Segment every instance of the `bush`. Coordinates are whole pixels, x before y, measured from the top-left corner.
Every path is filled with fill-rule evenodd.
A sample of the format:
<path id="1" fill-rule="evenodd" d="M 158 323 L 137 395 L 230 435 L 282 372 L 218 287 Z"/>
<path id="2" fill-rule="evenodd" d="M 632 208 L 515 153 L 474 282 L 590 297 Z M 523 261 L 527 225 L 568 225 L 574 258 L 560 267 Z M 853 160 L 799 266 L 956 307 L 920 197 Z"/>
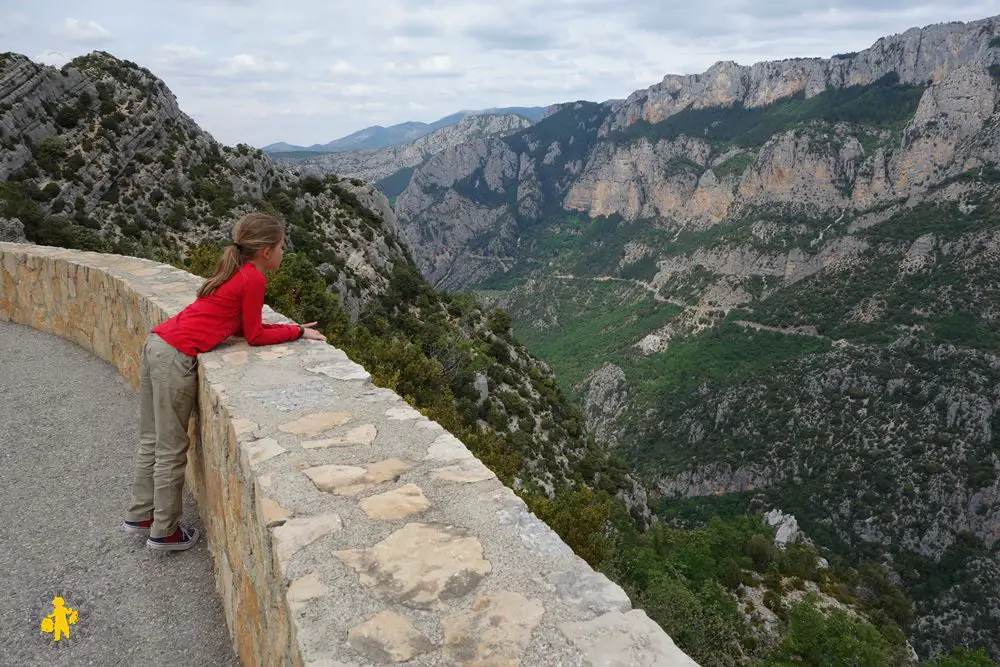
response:
<path id="1" fill-rule="evenodd" d="M 996 667 L 996 663 L 991 659 L 983 649 L 973 650 L 965 647 L 959 646 L 953 649 L 951 653 L 940 657 L 934 661 L 926 663 L 925 667 Z"/>
<path id="2" fill-rule="evenodd" d="M 43 188 L 43 192 L 47 200 L 52 200 L 56 198 L 60 194 L 61 190 L 58 184 L 50 182 Z"/>
<path id="3" fill-rule="evenodd" d="M 62 160 L 66 152 L 66 141 L 62 136 L 54 135 L 43 140 L 34 152 L 34 156 L 39 167 L 50 173 L 54 173 L 58 171 L 59 167 L 59 161 Z"/>
<path id="4" fill-rule="evenodd" d="M 75 151 L 70 157 L 66 164 L 71 173 L 75 173 L 86 164 L 85 160 L 79 151 Z"/>
<path id="5" fill-rule="evenodd" d="M 77 107 L 69 105 L 63 105 L 56 114 L 55 119 L 57 124 L 67 129 L 72 129 L 78 124 L 79 118 L 79 111 Z"/>
<path id="6" fill-rule="evenodd" d="M 826 667 L 882 667 L 893 664 L 893 649 L 876 628 L 866 621 L 838 609 L 826 615 L 816 608 L 814 597 L 808 596 L 804 600 L 794 605 L 789 612 L 790 624 L 789 632 L 767 660 L 757 663 L 757 667 L 784 667 L 798 664 L 819 665 Z"/>
<path id="7" fill-rule="evenodd" d="M 304 192 L 314 195 L 318 195 L 324 192 L 325 186 L 323 182 L 318 178 L 314 176 L 309 176 L 304 178 L 300 182 L 300 186 Z"/>

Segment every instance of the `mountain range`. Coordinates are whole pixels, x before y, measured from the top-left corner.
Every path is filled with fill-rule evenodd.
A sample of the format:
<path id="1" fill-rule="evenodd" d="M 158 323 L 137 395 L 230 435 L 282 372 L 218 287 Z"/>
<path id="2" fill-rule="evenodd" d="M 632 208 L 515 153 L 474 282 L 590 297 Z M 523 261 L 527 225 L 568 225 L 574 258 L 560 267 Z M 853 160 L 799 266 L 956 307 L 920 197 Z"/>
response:
<path id="1" fill-rule="evenodd" d="M 701 75 L 668 75 L 658 84 L 607 104 L 584 101 L 562 104 L 531 127 L 503 137 L 481 138 L 443 150 L 412 171 L 394 203 L 399 229 L 427 280 L 441 290 L 474 291 L 483 302 L 504 307 L 520 340 L 553 368 L 562 388 L 581 405 L 592 433 L 620 453 L 650 491 L 651 510 L 672 521 L 770 511 L 787 513 L 826 556 L 883 563 L 914 602 L 912 617 L 900 621 L 921 657 L 967 642 L 1000 656 L 1000 225 L 1000 21 L 993 17 L 973 22 L 938 24 L 884 37 L 865 50 L 828 58 L 798 58 L 743 66 L 721 61 Z"/>
<path id="2" fill-rule="evenodd" d="M 414 170 L 436 154 L 444 150 L 476 139 L 506 136 L 531 126 L 532 122 L 524 116 L 517 114 L 477 114 L 440 128 L 411 142 L 378 149 L 319 154 L 311 156 L 307 153 L 290 156 L 275 154 L 270 155 L 275 163 L 292 169 L 301 174 L 334 174 L 344 178 L 351 178 L 371 182 L 392 200 L 405 188 Z"/>
<path id="3" fill-rule="evenodd" d="M 407 143 L 427 135 L 439 129 L 453 125 L 466 118 L 478 115 L 497 115 L 516 114 L 534 122 L 544 117 L 548 107 L 507 107 L 473 111 L 460 111 L 430 123 L 415 121 L 409 121 L 386 127 L 378 125 L 368 127 L 324 144 L 316 144 L 306 147 L 293 145 L 283 142 L 273 143 L 261 148 L 268 153 L 307 152 L 336 152 L 373 150 Z"/>

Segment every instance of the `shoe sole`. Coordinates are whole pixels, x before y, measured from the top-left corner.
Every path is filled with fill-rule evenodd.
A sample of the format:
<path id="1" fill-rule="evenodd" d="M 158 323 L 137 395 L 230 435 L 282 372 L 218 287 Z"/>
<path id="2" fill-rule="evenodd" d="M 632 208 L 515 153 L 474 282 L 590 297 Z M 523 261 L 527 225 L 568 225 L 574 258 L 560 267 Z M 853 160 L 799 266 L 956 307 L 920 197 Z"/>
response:
<path id="1" fill-rule="evenodd" d="M 151 537 L 147 539 L 147 547 L 153 550 L 168 551 L 181 551 L 189 549 L 194 546 L 198 539 L 200 533 L 195 529 L 191 529 L 189 533 L 189 539 L 183 542 L 165 543 L 154 542 Z"/>

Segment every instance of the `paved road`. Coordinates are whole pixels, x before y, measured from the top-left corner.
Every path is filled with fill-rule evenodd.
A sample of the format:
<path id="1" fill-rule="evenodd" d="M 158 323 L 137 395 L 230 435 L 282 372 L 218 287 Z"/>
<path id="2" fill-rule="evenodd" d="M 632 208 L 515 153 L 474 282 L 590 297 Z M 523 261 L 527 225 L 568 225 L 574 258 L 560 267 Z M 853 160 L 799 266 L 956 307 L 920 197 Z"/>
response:
<path id="1" fill-rule="evenodd" d="M 152 552 L 145 547 L 145 537 L 121 532 L 120 526 L 129 498 L 138 424 L 138 397 L 113 367 L 73 343 L 23 326 L 0 322 L 0 667 L 64 665 L 207 667 L 239 665 L 229 640 L 221 601 L 214 587 L 211 558 L 203 537 L 191 551 L 172 553 Z M 69 629 L 77 633 L 64 649 L 46 645 L 32 616 L 41 599 L 61 592 L 69 606 L 80 609 L 80 621 Z M 184 521 L 201 527 L 192 497 L 186 495 Z"/>

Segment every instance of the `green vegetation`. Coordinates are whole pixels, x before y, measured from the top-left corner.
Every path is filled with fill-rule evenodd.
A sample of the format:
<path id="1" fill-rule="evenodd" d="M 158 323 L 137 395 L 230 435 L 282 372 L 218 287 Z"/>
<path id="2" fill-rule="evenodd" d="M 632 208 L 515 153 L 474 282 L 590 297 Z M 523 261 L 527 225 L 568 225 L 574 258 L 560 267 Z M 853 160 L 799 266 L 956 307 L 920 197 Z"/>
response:
<path id="1" fill-rule="evenodd" d="M 924 663 L 924 667 L 997 667 L 997 663 L 990 659 L 984 650 L 971 650 L 962 646 L 957 646 L 950 653 L 939 658 L 931 662 Z"/>
<path id="2" fill-rule="evenodd" d="M 788 289 L 780 291 L 755 308 L 754 318 L 762 323 L 778 326 L 814 325 L 823 336 L 872 343 L 888 343 L 898 337 L 902 327 L 920 326 L 928 339 L 989 351 L 1000 351 L 1000 321 L 989 316 L 982 307 L 1000 296 L 1000 282 L 995 277 L 985 276 L 958 257 L 932 253 L 936 266 L 930 271 L 899 275 L 899 267 L 903 257 L 904 246 L 896 253 L 867 252 L 854 268 L 837 273 L 812 276 Z M 851 313 L 867 306 L 876 317 L 867 322 L 858 322 Z M 892 228 L 880 233 L 893 234 Z"/>
<path id="3" fill-rule="evenodd" d="M 640 121 L 612 135 L 612 140 L 622 142 L 644 138 L 654 142 L 664 139 L 675 139 L 682 135 L 702 137 L 719 146 L 759 147 L 774 135 L 812 121 L 831 123 L 845 122 L 894 129 L 900 127 L 913 116 L 925 88 L 921 86 L 899 84 L 899 76 L 893 73 L 870 85 L 829 89 L 808 99 L 800 92 L 763 107 L 747 108 L 740 106 L 685 109 L 656 124 Z"/>
<path id="4" fill-rule="evenodd" d="M 826 665 L 833 667 L 880 667 L 894 663 L 892 647 L 873 625 L 864 620 L 838 609 L 825 613 L 816 608 L 816 598 L 808 597 L 793 606 L 789 613 L 791 630 L 783 639 L 769 659 L 755 663 L 755 667 L 791 667 L 803 664 Z"/>
<path id="5" fill-rule="evenodd" d="M 987 231 L 1000 227 L 1000 216 L 995 201 L 988 199 L 976 200 L 972 207 L 963 213 L 959 203 L 954 201 L 941 204 L 922 203 L 902 211 L 885 222 L 857 232 L 860 237 L 875 243 L 911 242 L 927 234 L 933 234 L 942 241 L 950 241 L 972 232 Z"/>
<path id="6" fill-rule="evenodd" d="M 586 101 L 578 101 L 574 103 L 565 104 L 559 110 L 530 127 L 504 138 L 503 141 L 517 153 L 527 153 L 535 158 L 544 206 L 549 213 L 561 212 L 561 196 L 574 176 L 566 168 L 566 164 L 586 158 L 591 147 L 597 139 L 597 131 L 609 112 L 608 106 Z M 558 146 L 558 155 L 547 161 L 543 159 L 556 143 Z"/>
<path id="7" fill-rule="evenodd" d="M 635 362 L 627 373 L 640 394 L 656 401 L 668 400 L 672 394 L 678 398 L 706 384 L 720 385 L 770 372 L 779 364 L 808 355 L 825 352 L 831 348 L 828 340 L 805 336 L 792 336 L 766 331 L 756 331 L 725 322 L 706 331 L 682 340 L 673 341 L 665 352 Z"/>
<path id="8" fill-rule="evenodd" d="M 52 215 L 46 214 L 39 202 L 46 201 L 50 196 L 32 183 L 20 181 L 0 182 L 0 216 L 20 219 L 24 226 L 26 238 L 38 244 L 104 252 L 108 251 L 108 245 L 101 236 L 61 215 Z"/>
<path id="9" fill-rule="evenodd" d="M 890 620 L 879 626 L 840 611 L 825 615 L 816 608 L 820 590 L 827 601 L 855 603 L 877 588 L 882 572 L 874 566 L 859 570 L 817 567 L 818 555 L 810 546 L 790 545 L 784 550 L 775 547 L 772 530 L 756 518 L 744 515 L 727 518 L 712 516 L 698 528 L 678 529 L 659 523 L 643 534 L 623 527 L 604 571 L 621 584 L 638 606 L 644 609 L 694 659 L 705 666 L 746 664 L 747 660 L 762 659 L 760 667 L 785 664 L 816 665 L 904 665 L 905 639 L 897 626 Z M 751 622 L 740 612 L 748 603 L 744 586 L 764 589 L 764 602 L 779 618 L 781 639 L 764 643 Z M 782 600 L 784 591 L 805 588 L 808 581 L 814 592 L 789 608 Z M 873 595 L 865 605 L 875 611 L 885 602 Z"/>
<path id="10" fill-rule="evenodd" d="M 748 153 L 743 154 L 735 155 L 713 169 L 716 175 L 720 179 L 726 179 L 732 176 L 740 177 L 747 168 L 755 162 L 755 155 Z"/>
<path id="11" fill-rule="evenodd" d="M 622 283 L 549 279 L 542 294 L 536 292 L 525 294 L 523 306 L 516 303 L 512 306 L 525 314 L 520 321 L 530 321 L 535 318 L 545 319 L 545 310 L 554 308 L 553 318 L 557 324 L 553 327 L 537 328 L 518 324 L 514 326 L 515 335 L 537 356 L 543 359 L 553 367 L 560 385 L 566 392 L 585 379 L 593 369 L 605 362 L 629 356 L 631 348 L 644 334 L 665 324 L 680 312 L 679 307 L 654 301 L 646 291 Z M 539 310 L 529 316 L 525 311 L 532 304 L 539 306 Z"/>

